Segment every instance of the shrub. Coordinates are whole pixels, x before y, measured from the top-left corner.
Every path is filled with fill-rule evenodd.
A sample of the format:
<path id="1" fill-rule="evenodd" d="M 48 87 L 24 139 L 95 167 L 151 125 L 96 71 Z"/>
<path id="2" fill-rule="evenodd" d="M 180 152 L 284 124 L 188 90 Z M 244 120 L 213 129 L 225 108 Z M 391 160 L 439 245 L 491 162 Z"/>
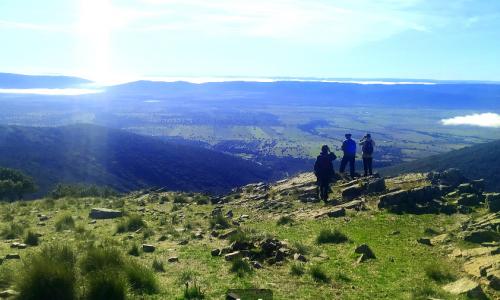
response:
<path id="1" fill-rule="evenodd" d="M 140 293 L 151 294 L 157 293 L 159 289 L 158 284 L 153 272 L 141 264 L 137 262 L 133 261 L 129 261 L 126 265 L 124 270 L 131 288 L 136 292 Z"/>
<path id="2" fill-rule="evenodd" d="M 134 243 L 129 250 L 128 253 L 130 255 L 138 257 L 140 255 L 140 251 L 138 245 Z"/>
<path id="3" fill-rule="evenodd" d="M 186 197 L 182 195 L 176 194 L 178 195 L 175 195 L 173 199 L 173 203 L 180 204 L 184 204 L 188 202 Z"/>
<path id="4" fill-rule="evenodd" d="M 303 264 L 301 263 L 293 263 L 290 268 L 290 272 L 292 275 L 299 276 L 303 275 L 305 273 L 305 269 Z"/>
<path id="5" fill-rule="evenodd" d="M 123 267 L 125 263 L 124 259 L 119 250 L 115 248 L 105 247 L 90 247 L 86 252 L 81 261 L 80 264 L 81 269 L 84 274 L 98 271 L 109 268 L 110 269 Z"/>
<path id="6" fill-rule="evenodd" d="M 155 257 L 152 263 L 152 268 L 157 272 L 165 272 L 164 262 L 161 260 Z"/>
<path id="7" fill-rule="evenodd" d="M 38 253 L 31 256 L 22 269 L 17 284 L 17 289 L 19 293 L 19 299 L 24 299 L 28 300 L 33 299 L 75 299 L 75 285 L 76 275 L 74 265 L 75 257 L 73 252 L 70 248 L 63 246 L 51 246 L 46 248 Z"/>
<path id="8" fill-rule="evenodd" d="M 308 255 L 310 252 L 310 247 L 307 245 L 300 242 L 295 242 L 293 243 L 293 247 L 295 251 L 295 252 L 304 255 Z"/>
<path id="9" fill-rule="evenodd" d="M 204 195 L 196 195 L 194 198 L 195 203 L 199 205 L 204 205 L 209 203 L 209 197 L 208 197 Z"/>
<path id="10" fill-rule="evenodd" d="M 190 287 L 188 283 L 186 283 L 186 287 L 184 291 L 183 299 L 190 300 L 204 299 L 205 297 L 204 293 L 201 290 L 195 283 L 191 286 Z"/>
<path id="11" fill-rule="evenodd" d="M 24 243 L 31 246 L 35 246 L 39 244 L 39 238 L 37 234 L 29 230 L 26 234 L 24 239 Z"/>
<path id="12" fill-rule="evenodd" d="M 117 225 L 117 233 L 121 233 L 129 231 L 135 231 L 141 228 L 146 227 L 146 223 L 142 220 L 141 216 L 137 215 L 131 215 Z"/>
<path id="13" fill-rule="evenodd" d="M 12 283 L 14 280 L 14 271 L 8 266 L 10 265 L 5 264 L 1 265 L 0 263 L 0 289 L 4 289 L 9 287 Z"/>
<path id="14" fill-rule="evenodd" d="M 456 280 L 456 275 L 452 272 L 451 272 L 449 268 L 443 265 L 439 264 L 429 264 L 431 265 L 427 265 L 424 269 L 427 277 L 439 283 L 444 283 Z"/>
<path id="15" fill-rule="evenodd" d="M 68 214 L 63 214 L 65 215 L 62 215 L 56 220 L 55 225 L 56 231 L 60 231 L 73 229 L 75 227 L 75 223 L 73 218 L 72 216 Z"/>
<path id="16" fill-rule="evenodd" d="M 313 280 L 317 282 L 321 282 L 326 283 L 330 282 L 331 279 L 330 278 L 322 268 L 318 265 L 314 265 L 310 267 L 309 272 Z"/>
<path id="17" fill-rule="evenodd" d="M 277 221 L 277 225 L 283 225 L 292 224 L 294 221 L 292 217 L 288 216 L 281 216 Z"/>
<path id="18" fill-rule="evenodd" d="M 223 228 L 229 228 L 230 226 L 229 220 L 227 218 L 220 214 L 216 214 L 216 215 L 211 217 L 209 221 L 210 228 L 212 228 L 212 229 L 218 224 Z"/>
<path id="19" fill-rule="evenodd" d="M 106 198 L 115 197 L 119 195 L 115 190 L 109 187 L 103 187 L 94 185 L 74 184 L 59 184 L 47 195 L 53 199 L 58 199 L 66 197 L 78 198 L 91 197 L 95 197 Z"/>
<path id="20" fill-rule="evenodd" d="M 337 230 L 322 229 L 317 237 L 316 241 L 318 244 L 333 243 L 342 243 L 348 241 L 348 239 L 346 235 Z"/>
<path id="21" fill-rule="evenodd" d="M 231 266 L 230 271 L 237 274 L 238 277 L 242 277 L 248 273 L 251 273 L 252 271 L 251 267 L 248 261 L 240 258 L 236 258 L 238 259 L 233 260 Z"/>
<path id="22" fill-rule="evenodd" d="M 12 239 L 16 238 L 20 236 L 24 233 L 24 228 L 21 224 L 17 223 L 10 223 L 8 226 L 4 227 L 0 233 L 0 236 L 4 239 Z"/>
<path id="23" fill-rule="evenodd" d="M 90 300 L 106 300 L 110 299 L 117 300 L 126 299 L 128 284 L 126 279 L 123 274 L 107 270 L 92 273 L 92 275 L 88 277 L 88 285 L 86 291 L 86 298 Z"/>
<path id="24" fill-rule="evenodd" d="M 0 201 L 5 199 L 10 201 L 20 199 L 26 194 L 32 193 L 36 191 L 36 187 L 32 178 L 16 170 L 5 168 L 0 168 Z"/>

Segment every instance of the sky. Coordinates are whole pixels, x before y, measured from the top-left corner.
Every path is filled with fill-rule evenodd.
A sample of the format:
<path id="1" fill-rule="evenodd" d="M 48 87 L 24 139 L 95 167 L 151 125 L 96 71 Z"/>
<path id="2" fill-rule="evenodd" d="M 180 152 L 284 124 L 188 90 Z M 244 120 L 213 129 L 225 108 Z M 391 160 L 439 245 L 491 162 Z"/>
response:
<path id="1" fill-rule="evenodd" d="M 33 0 L 0 0 L 0 72 L 35 74 L 60 74 L 75 75 L 99 81 L 146 77 L 215 77 L 219 76 L 349 78 L 393 78 L 500 81 L 500 1 L 496 0 L 290 0 Z"/>

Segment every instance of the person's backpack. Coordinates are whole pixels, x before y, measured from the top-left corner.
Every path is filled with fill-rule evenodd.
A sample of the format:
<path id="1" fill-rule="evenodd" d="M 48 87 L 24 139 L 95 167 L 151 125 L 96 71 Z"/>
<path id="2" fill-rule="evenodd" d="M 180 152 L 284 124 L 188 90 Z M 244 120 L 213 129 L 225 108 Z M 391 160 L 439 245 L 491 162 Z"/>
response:
<path id="1" fill-rule="evenodd" d="M 370 155 L 373 154 L 374 149 L 372 141 L 365 141 L 363 144 L 363 150 L 362 148 L 363 153 Z"/>

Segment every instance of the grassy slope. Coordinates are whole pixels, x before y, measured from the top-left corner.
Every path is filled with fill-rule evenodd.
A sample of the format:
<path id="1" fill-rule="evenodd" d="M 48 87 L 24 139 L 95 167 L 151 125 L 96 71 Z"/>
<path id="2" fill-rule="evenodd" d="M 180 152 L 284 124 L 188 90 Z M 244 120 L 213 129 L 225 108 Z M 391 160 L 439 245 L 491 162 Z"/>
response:
<path id="1" fill-rule="evenodd" d="M 146 242 L 156 245 L 157 249 L 153 254 L 142 253 L 139 259 L 150 267 L 155 256 L 165 262 L 166 273 L 158 273 L 162 290 L 160 294 L 152 297 L 172 299 L 181 295 L 184 286 L 182 277 L 191 274 L 205 293 L 208 299 L 221 298 L 228 288 L 242 288 L 255 287 L 272 289 L 276 299 L 418 299 L 424 295 L 432 295 L 444 299 L 457 299 L 444 294 L 439 285 L 426 277 L 424 269 L 426 265 L 443 265 L 453 273 L 459 274 L 460 270 L 457 264 L 449 260 L 441 248 L 417 244 L 416 239 L 425 235 L 424 231 L 428 228 L 439 230 L 454 228 L 464 219 L 464 215 L 398 215 L 372 210 L 357 213 L 349 212 L 347 218 L 316 220 L 307 215 L 324 208 L 322 204 L 303 204 L 290 197 L 294 207 L 285 211 L 261 212 L 243 204 L 228 205 L 224 209 L 232 209 L 236 216 L 245 213 L 252 217 L 241 226 L 256 229 L 259 233 L 274 235 L 280 239 L 286 239 L 289 243 L 300 242 L 308 246 L 310 262 L 305 265 L 306 270 L 312 265 L 320 265 L 332 279 L 330 283 L 317 283 L 307 273 L 300 277 L 290 275 L 290 261 L 281 266 L 265 264 L 264 268 L 242 278 L 229 272 L 230 264 L 221 257 L 211 257 L 210 249 L 226 246 L 228 241 L 209 238 L 208 222 L 207 217 L 214 205 L 189 205 L 172 212 L 172 203 L 148 203 L 143 218 L 156 234 L 145 239 L 142 234 L 115 234 L 116 225 L 120 220 L 99 220 L 96 225 L 87 224 L 89 208 L 96 206 L 118 207 L 128 212 L 135 212 L 139 207 L 134 196 L 124 202 L 107 199 L 64 199 L 55 201 L 53 208 L 45 199 L 26 203 L 4 204 L 0 206 L 0 219 L 4 226 L 11 215 L 15 222 L 43 234 L 41 244 L 63 241 L 82 251 L 86 243 L 111 243 L 122 249 L 125 254 L 133 243 L 140 244 Z M 313 241 L 322 228 L 338 228 L 349 237 L 350 242 L 337 245 L 318 245 Z M 55 232 L 54 223 L 57 217 L 70 212 L 76 219 L 76 226 L 85 226 L 85 231 L 79 233 L 74 230 Z M 366 242 L 375 252 L 377 259 L 358 265 L 353 251 L 356 245 Z M 292 212 L 297 214 L 294 225 L 279 226 L 275 223 L 279 216 Z M 53 216 L 44 227 L 36 227 L 36 211 Z M 22 264 L 18 261 L 9 261 L 0 266 L 0 273 L 21 268 Z M 192 239 L 190 234 L 198 228 L 204 229 L 205 237 L 201 240 Z M 0 243 L 0 256 L 13 252 L 8 243 Z M 36 250 L 37 246 L 18 251 L 23 258 Z M 173 264 L 166 263 L 166 258 L 178 255 L 180 262 Z M 171 235 L 166 241 L 157 242 L 158 237 L 163 234 Z M 187 245 L 178 245 L 178 240 L 191 239 Z M 172 223 L 172 215 L 182 216 L 178 222 Z M 396 230 L 401 232 L 397 235 L 391 235 Z M 183 227 L 186 231 L 178 233 Z"/>

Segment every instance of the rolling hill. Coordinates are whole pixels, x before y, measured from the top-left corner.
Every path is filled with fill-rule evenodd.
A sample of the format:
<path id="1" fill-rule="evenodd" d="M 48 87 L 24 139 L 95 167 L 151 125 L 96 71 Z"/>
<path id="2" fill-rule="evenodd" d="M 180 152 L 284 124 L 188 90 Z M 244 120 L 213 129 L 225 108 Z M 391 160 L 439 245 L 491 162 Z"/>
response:
<path id="1" fill-rule="evenodd" d="M 479 144 L 453 151 L 428 157 L 411 162 L 393 166 L 383 169 L 381 173 L 389 175 L 397 175 L 401 173 L 439 171 L 449 168 L 459 168 L 468 177 L 472 179 L 485 178 L 486 190 L 495 191 L 500 191 L 500 140 Z"/>
<path id="2" fill-rule="evenodd" d="M 58 183 L 83 183 L 110 186 L 120 191 L 126 191 L 154 186 L 186 191 L 204 191 L 216 193 L 227 191 L 234 187 L 257 181 L 267 180 L 271 178 L 272 170 L 251 162 L 226 154 L 198 147 L 178 144 L 114 129 L 91 125 L 72 125 L 63 127 L 34 127 L 0 126 L 0 166 L 18 169 L 23 171 L 34 178 L 40 189 L 38 195 L 45 193 Z"/>

